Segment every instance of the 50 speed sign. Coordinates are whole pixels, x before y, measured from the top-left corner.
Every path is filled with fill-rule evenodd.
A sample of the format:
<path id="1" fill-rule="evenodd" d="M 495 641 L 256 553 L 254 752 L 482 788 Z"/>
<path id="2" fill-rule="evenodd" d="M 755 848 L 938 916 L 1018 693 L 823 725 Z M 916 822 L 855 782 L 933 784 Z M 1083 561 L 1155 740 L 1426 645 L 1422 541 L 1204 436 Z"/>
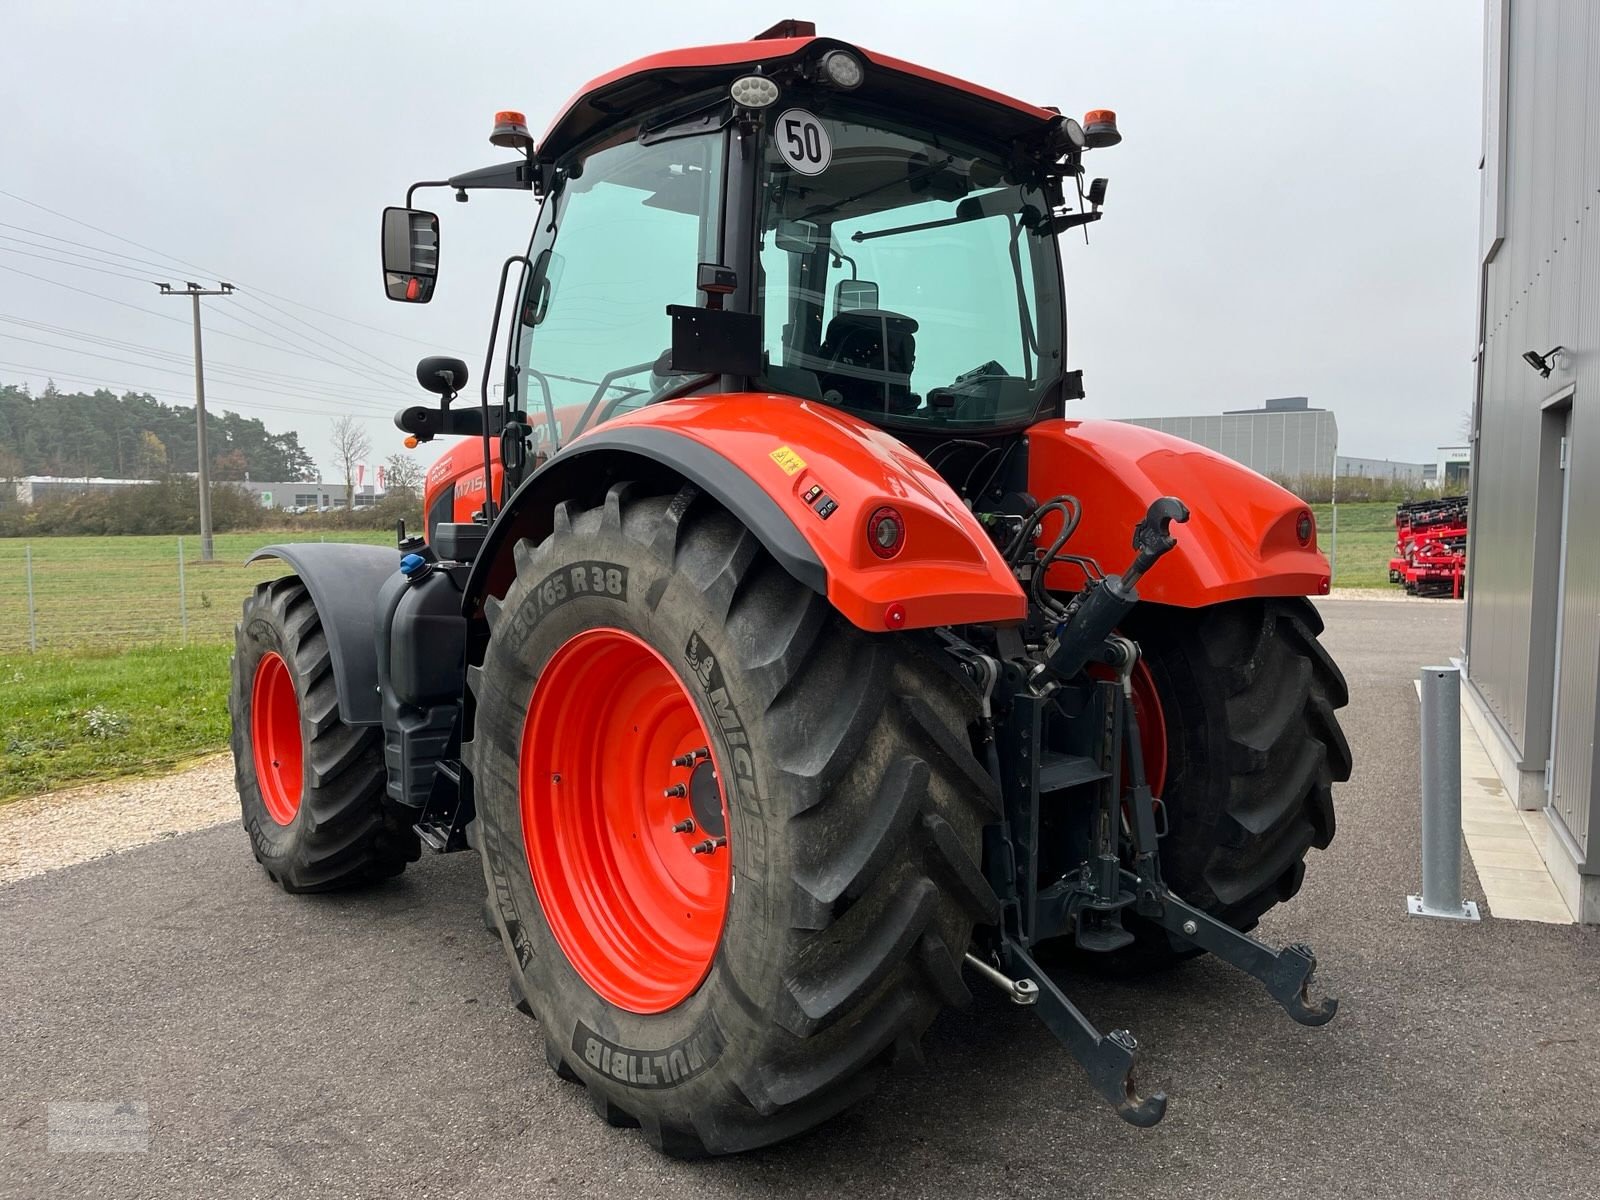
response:
<path id="1" fill-rule="evenodd" d="M 774 129 L 774 136 L 780 153 L 786 163 L 796 172 L 810 176 L 819 174 L 827 168 L 831 160 L 831 141 L 824 125 L 818 117 L 804 109 L 789 109 L 777 118 Z"/>

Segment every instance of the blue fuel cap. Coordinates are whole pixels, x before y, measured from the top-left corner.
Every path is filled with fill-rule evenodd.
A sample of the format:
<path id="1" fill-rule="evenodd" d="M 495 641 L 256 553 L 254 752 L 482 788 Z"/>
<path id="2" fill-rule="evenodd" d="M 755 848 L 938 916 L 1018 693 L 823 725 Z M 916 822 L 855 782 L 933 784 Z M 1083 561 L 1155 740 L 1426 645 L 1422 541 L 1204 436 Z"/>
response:
<path id="1" fill-rule="evenodd" d="M 412 553 L 404 556 L 400 563 L 400 572 L 408 579 L 427 566 L 427 560 L 419 554 Z"/>

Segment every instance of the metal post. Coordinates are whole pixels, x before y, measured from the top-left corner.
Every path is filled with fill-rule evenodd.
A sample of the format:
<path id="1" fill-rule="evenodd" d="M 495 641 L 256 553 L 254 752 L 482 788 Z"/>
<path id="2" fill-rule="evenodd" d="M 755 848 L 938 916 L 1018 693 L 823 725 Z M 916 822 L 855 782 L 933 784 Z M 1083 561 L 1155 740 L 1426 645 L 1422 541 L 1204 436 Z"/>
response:
<path id="1" fill-rule="evenodd" d="M 187 620 L 184 539 L 180 536 L 178 540 L 178 573 L 180 608 L 180 643 L 186 645 L 188 627 Z"/>
<path id="2" fill-rule="evenodd" d="M 209 464 L 205 404 L 200 304 L 200 294 L 194 291 L 191 295 L 193 308 L 193 334 L 196 410 L 198 482 L 201 552 L 202 561 L 209 562 L 213 560 L 213 550 L 209 484 Z"/>
<path id="3" fill-rule="evenodd" d="M 30 653 L 37 653 L 37 645 L 36 615 L 33 574 L 30 543 L 25 546 L 25 555 L 29 627 L 29 635 Z"/>
<path id="4" fill-rule="evenodd" d="M 201 296 L 224 296 L 233 294 L 233 285 L 223 282 L 218 289 L 202 289 L 197 283 L 188 282 L 186 291 L 175 291 L 166 282 L 157 285 L 163 295 L 187 295 L 191 297 L 193 309 L 193 338 L 196 408 L 197 454 L 201 553 L 202 562 L 213 562 L 213 544 L 209 490 L 210 484 L 204 385 L 200 303 Z"/>
<path id="5" fill-rule="evenodd" d="M 1331 518 L 1329 563 L 1330 567 L 1329 588 L 1335 587 L 1337 570 L 1337 549 L 1338 529 L 1337 506 L 1337 481 L 1338 477 L 1337 454 L 1337 441 L 1335 441 L 1334 468 L 1330 489 L 1330 498 Z"/>
<path id="6" fill-rule="evenodd" d="M 1413 915 L 1472 921 L 1480 920 L 1477 903 L 1461 898 L 1461 727 L 1459 667 L 1451 666 L 1427 666 L 1421 669 L 1421 688 L 1422 896 L 1408 896 L 1408 912 Z"/>

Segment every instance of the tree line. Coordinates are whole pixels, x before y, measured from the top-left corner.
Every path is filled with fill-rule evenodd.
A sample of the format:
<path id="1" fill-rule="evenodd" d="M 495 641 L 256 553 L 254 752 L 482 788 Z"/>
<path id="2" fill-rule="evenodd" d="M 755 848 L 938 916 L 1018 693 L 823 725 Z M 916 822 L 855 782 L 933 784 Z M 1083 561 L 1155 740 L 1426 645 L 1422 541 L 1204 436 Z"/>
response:
<path id="1" fill-rule="evenodd" d="M 167 404 L 145 393 L 127 392 L 120 396 L 103 387 L 91 393 L 59 391 L 52 382 L 37 396 L 26 386 L 0 385 L 0 481 L 31 475 L 157 479 L 198 470 L 194 407 Z M 207 430 L 213 480 L 314 481 L 317 468 L 294 432 L 272 434 L 260 420 L 225 411 L 208 411 Z"/>

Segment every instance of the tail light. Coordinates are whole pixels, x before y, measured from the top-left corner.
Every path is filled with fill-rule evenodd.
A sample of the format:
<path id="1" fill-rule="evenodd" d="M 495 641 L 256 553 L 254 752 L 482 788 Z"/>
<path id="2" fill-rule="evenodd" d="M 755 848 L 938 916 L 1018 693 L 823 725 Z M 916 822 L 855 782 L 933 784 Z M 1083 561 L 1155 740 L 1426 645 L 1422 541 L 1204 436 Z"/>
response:
<path id="1" fill-rule="evenodd" d="M 897 509 L 889 506 L 880 506 L 871 513 L 867 523 L 867 538 L 869 546 L 875 555 L 883 559 L 890 559 L 898 555 L 904 546 L 905 530 L 903 517 Z"/>

